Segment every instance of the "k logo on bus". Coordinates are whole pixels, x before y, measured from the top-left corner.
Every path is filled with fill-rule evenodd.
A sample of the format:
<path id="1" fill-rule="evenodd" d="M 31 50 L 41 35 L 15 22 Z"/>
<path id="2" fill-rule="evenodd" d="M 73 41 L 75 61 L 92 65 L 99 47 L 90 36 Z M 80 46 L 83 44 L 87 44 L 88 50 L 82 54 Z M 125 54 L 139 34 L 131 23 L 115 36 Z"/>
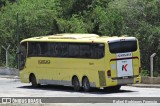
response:
<path id="1" fill-rule="evenodd" d="M 122 71 L 125 71 L 123 70 L 127 71 L 127 68 L 128 64 L 124 64 L 126 65 L 122 65 Z"/>

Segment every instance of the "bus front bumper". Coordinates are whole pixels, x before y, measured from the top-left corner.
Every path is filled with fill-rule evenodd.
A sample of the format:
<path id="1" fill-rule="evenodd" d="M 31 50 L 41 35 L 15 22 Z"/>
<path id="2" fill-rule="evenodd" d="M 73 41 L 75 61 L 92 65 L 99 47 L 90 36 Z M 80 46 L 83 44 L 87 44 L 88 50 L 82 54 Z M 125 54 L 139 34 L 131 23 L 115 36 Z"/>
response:
<path id="1" fill-rule="evenodd" d="M 20 71 L 20 79 L 22 83 L 29 83 L 29 75 L 23 71 Z"/>

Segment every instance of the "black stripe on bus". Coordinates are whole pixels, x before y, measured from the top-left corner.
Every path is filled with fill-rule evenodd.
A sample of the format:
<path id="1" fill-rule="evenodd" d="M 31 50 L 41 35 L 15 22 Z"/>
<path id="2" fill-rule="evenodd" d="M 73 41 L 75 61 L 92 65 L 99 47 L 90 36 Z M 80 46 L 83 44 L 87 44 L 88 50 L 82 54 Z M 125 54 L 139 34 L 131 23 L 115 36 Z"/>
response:
<path id="1" fill-rule="evenodd" d="M 125 58 L 119 58 L 111 59 L 110 61 L 122 60 L 127 59 L 140 59 L 137 57 L 129 57 Z"/>

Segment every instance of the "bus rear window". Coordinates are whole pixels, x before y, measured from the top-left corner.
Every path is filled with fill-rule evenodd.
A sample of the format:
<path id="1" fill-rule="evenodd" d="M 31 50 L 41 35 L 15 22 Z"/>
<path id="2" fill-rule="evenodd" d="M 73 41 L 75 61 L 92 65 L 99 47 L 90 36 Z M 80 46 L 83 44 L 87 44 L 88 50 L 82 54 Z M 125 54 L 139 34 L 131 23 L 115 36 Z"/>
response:
<path id="1" fill-rule="evenodd" d="M 133 41 L 123 41 L 113 42 L 109 43 L 109 49 L 111 53 L 120 53 L 129 52 L 133 52 L 137 50 L 137 41 L 135 40 L 131 40 Z"/>

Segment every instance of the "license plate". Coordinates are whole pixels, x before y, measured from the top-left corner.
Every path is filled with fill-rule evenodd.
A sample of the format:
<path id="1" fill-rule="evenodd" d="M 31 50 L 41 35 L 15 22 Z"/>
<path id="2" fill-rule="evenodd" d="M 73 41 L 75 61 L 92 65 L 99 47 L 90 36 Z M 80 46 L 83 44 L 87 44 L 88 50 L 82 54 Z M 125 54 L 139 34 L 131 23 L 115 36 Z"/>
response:
<path id="1" fill-rule="evenodd" d="M 123 79 L 127 79 L 129 77 L 125 76 L 124 75 Z"/>

